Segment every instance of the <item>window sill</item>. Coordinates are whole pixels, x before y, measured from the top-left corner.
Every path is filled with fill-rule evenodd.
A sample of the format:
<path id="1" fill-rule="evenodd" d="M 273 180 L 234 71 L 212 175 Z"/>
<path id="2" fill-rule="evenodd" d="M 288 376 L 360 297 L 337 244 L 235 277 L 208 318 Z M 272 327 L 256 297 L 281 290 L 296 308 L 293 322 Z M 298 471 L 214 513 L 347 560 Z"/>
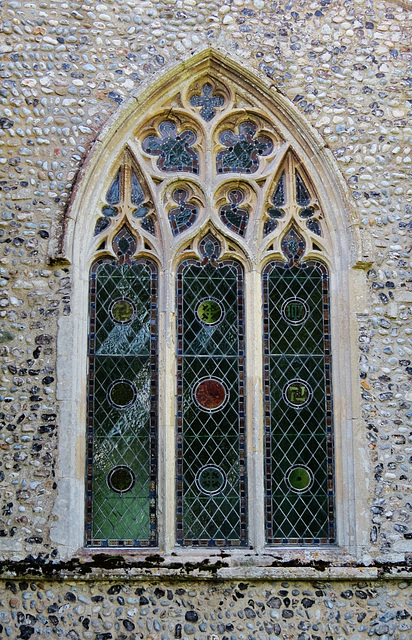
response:
<path id="1" fill-rule="evenodd" d="M 391 579 L 412 579 L 412 564 L 400 563 L 392 566 L 376 564 L 366 565 L 359 562 L 351 555 L 336 547 L 318 549 L 308 548 L 275 549 L 267 548 L 260 553 L 246 550 L 175 549 L 171 554 L 163 554 L 155 549 L 81 549 L 71 560 L 37 561 L 33 558 L 17 561 L 10 560 L 3 563 L 0 572 L 1 578 L 18 578 L 22 576 L 35 578 L 67 580 L 107 580 L 112 581 L 159 580 L 284 581 L 292 580 L 311 581 L 347 581 Z"/>

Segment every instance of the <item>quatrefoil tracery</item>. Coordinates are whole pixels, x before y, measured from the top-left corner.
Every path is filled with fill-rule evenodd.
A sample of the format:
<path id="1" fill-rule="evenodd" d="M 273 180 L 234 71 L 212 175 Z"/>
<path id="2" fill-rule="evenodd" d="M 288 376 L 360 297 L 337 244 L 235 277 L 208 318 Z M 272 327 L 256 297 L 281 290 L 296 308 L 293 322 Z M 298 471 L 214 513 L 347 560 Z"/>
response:
<path id="1" fill-rule="evenodd" d="M 285 232 L 293 227 L 302 238 L 306 251 L 316 250 L 325 245 L 323 240 L 314 242 L 314 238 L 324 236 L 321 211 L 309 179 L 302 165 L 266 115 L 259 114 L 257 109 L 239 109 L 231 89 L 223 89 L 215 79 L 206 78 L 197 80 L 174 97 L 169 107 L 138 128 L 135 134 L 140 145 L 130 142 L 134 158 L 128 161 L 128 171 L 121 167 L 106 191 L 104 205 L 100 210 L 101 216 L 97 221 L 95 235 L 112 230 L 127 208 L 129 216 L 137 222 L 141 229 L 153 235 L 159 232 L 154 216 L 154 210 L 166 217 L 167 225 L 160 224 L 161 236 L 169 229 L 171 239 L 160 238 L 161 242 L 173 243 L 173 238 L 185 232 L 192 238 L 207 221 L 215 219 L 216 228 L 226 229 L 247 245 L 252 253 L 267 252 L 271 247 L 287 256 L 282 249 Z M 238 174 L 239 182 L 226 174 Z M 260 250 L 256 241 L 259 236 L 262 242 Z"/>

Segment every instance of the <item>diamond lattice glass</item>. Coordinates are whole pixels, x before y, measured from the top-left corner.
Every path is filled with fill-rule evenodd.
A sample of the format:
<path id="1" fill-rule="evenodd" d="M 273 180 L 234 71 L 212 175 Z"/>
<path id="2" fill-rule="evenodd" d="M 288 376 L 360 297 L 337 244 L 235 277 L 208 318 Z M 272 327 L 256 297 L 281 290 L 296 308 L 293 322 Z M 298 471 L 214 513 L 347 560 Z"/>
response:
<path id="1" fill-rule="evenodd" d="M 264 270 L 263 279 L 264 319 L 265 441 L 266 451 L 266 518 L 267 540 L 269 544 L 295 543 L 329 544 L 334 542 L 334 508 L 332 418 L 330 370 L 331 365 L 329 323 L 328 271 L 320 262 L 310 261 L 290 268 L 279 262 L 269 263 Z"/>
<path id="2" fill-rule="evenodd" d="M 91 271 L 89 362 L 88 472 L 87 501 L 87 544 L 94 546 L 151 546 L 156 544 L 156 387 L 157 383 L 156 364 L 156 318 L 157 276 L 155 264 L 148 260 L 133 261 L 121 248 L 128 249 L 133 241 L 124 230 L 116 239 L 119 260 L 103 259 L 96 262 Z"/>
<path id="3" fill-rule="evenodd" d="M 178 379 L 177 418 L 177 541 L 183 545 L 237 546 L 246 544 L 245 440 L 244 387 L 243 302 L 243 270 L 236 262 L 210 262 L 205 252 L 205 264 L 193 261 L 182 262 L 178 270 Z"/>

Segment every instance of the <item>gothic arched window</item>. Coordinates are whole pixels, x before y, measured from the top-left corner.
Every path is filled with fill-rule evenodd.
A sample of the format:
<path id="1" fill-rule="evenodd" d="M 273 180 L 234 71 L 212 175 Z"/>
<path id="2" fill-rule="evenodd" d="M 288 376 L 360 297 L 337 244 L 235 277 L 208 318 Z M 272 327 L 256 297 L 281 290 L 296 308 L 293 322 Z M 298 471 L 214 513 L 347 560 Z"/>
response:
<path id="1" fill-rule="evenodd" d="M 166 476 L 175 483 L 175 543 L 187 546 L 250 546 L 250 520 L 257 520 L 247 496 L 252 481 L 250 437 L 265 442 L 260 476 L 265 483 L 257 512 L 266 516 L 253 525 L 265 531 L 266 544 L 332 544 L 335 540 L 335 522 L 329 290 L 330 239 L 320 200 L 302 160 L 268 113 L 256 104 L 245 105 L 240 95 L 211 75 L 194 79 L 136 126 L 109 178 L 102 177 L 101 203 L 95 214 L 95 254 L 90 272 L 88 442 L 87 467 L 87 544 L 93 546 L 158 546 L 158 479 Z M 174 454 L 161 455 L 158 440 L 163 430 L 172 430 L 177 443 Z M 252 380 L 261 384 L 252 391 Z"/>
<path id="2" fill-rule="evenodd" d="M 363 502 L 354 479 L 359 448 L 353 443 L 353 423 L 358 411 L 351 388 L 355 359 L 351 354 L 351 316 L 363 312 L 352 289 L 364 264 L 347 212 L 337 166 L 320 139 L 288 100 L 228 59 L 208 49 L 132 101 L 102 136 L 84 167 L 65 224 L 64 245 L 55 247 L 53 257 L 69 259 L 73 266 L 73 314 L 59 319 L 58 358 L 59 399 L 63 407 L 60 435 L 59 491 L 52 537 L 67 558 L 81 547 L 158 547 L 160 552 L 181 554 L 184 547 L 254 549 L 258 564 L 261 552 L 268 547 L 316 546 L 326 558 L 333 542 L 356 553 L 364 543 L 358 521 L 362 516 Z"/>

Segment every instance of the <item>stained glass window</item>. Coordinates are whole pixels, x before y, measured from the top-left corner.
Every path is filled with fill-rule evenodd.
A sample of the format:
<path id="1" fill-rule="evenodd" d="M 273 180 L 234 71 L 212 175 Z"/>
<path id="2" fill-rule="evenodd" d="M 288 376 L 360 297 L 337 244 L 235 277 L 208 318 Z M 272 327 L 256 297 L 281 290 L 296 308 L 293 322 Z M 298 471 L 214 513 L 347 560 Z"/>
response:
<path id="1" fill-rule="evenodd" d="M 203 241 L 203 261 L 187 260 L 179 266 L 177 284 L 178 343 L 177 370 L 177 542 L 184 545 L 219 546 L 241 546 L 247 543 L 246 518 L 244 371 L 243 302 L 243 269 L 236 261 L 218 261 L 220 250 L 213 236 Z"/>
<path id="2" fill-rule="evenodd" d="M 91 213 L 95 227 L 94 249 L 97 253 L 90 272 L 89 379 L 87 461 L 87 545 L 103 547 L 161 547 L 172 539 L 181 546 L 246 548 L 262 542 L 265 528 L 267 545 L 329 545 L 336 541 L 334 518 L 335 502 L 332 415 L 329 282 L 330 238 L 308 169 L 271 121 L 272 115 L 245 106 L 244 94 L 239 102 L 235 92 L 207 76 L 184 80 L 186 89 L 176 91 L 170 104 L 164 103 L 137 122 L 118 164 L 114 166 Z M 157 466 L 167 487 L 175 486 L 175 530 L 163 514 L 172 512 L 163 495 L 157 500 Z M 254 452 L 264 448 L 264 462 L 259 468 Z M 164 452 L 158 446 L 158 432 L 169 442 Z M 253 393 L 246 398 L 246 378 L 253 382 Z M 265 493 L 260 504 L 254 504 L 264 483 Z M 173 460 L 170 443 L 174 436 L 176 444 Z M 262 278 L 262 289 L 253 285 Z M 245 361 L 245 342 L 250 350 Z M 158 366 L 158 351 L 164 366 Z M 247 443 L 246 432 L 254 434 Z"/>
<path id="3" fill-rule="evenodd" d="M 268 544 L 325 544 L 334 542 L 334 503 L 330 334 L 329 325 L 329 279 L 327 267 L 319 261 L 300 262 L 298 238 L 296 234 L 284 243 L 290 262 L 272 261 L 263 270 L 264 375 L 266 478 L 266 531 Z"/>
<path id="4" fill-rule="evenodd" d="M 144 259 L 133 260 L 136 242 L 125 226 L 116 235 L 113 243 L 116 259 L 104 258 L 96 261 L 91 268 L 90 277 L 89 385 L 87 456 L 87 543 L 96 546 L 154 546 L 157 542 L 156 511 L 157 457 L 156 446 L 157 418 L 157 270 L 153 261 Z"/>

